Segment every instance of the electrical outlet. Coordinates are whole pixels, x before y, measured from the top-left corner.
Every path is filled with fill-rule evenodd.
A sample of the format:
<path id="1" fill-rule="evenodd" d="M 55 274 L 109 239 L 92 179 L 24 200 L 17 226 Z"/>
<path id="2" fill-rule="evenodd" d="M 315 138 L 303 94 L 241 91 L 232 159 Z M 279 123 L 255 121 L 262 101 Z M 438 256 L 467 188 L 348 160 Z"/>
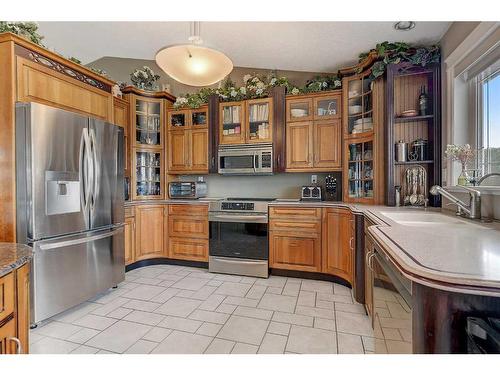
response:
<path id="1" fill-rule="evenodd" d="M 317 175 L 311 175 L 311 182 L 312 184 L 316 184 L 317 182 Z"/>

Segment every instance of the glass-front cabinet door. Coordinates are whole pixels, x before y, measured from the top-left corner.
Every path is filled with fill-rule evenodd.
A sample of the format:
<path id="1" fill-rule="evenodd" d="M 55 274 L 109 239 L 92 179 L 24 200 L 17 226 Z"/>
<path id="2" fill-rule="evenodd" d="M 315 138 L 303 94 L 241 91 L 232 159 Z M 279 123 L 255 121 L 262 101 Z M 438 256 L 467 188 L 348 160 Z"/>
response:
<path id="1" fill-rule="evenodd" d="M 325 96 L 315 97 L 313 100 L 314 113 L 313 115 L 315 120 L 322 120 L 340 118 L 341 110 L 340 111 L 341 99 L 341 94 L 337 95 Z"/>
<path id="2" fill-rule="evenodd" d="M 170 111 L 168 114 L 168 129 L 171 130 L 176 130 L 174 129 L 181 130 L 186 128 L 190 126 L 189 119 L 189 110 L 181 110 L 177 111 Z"/>
<path id="3" fill-rule="evenodd" d="M 162 147 L 163 137 L 162 131 L 163 125 L 162 115 L 163 115 L 161 100 L 136 98 L 135 103 L 135 146 L 150 146 L 160 148 Z"/>
<path id="4" fill-rule="evenodd" d="M 344 111 L 346 117 L 344 133 L 346 137 L 352 137 L 363 136 L 372 133 L 374 128 L 373 103 L 373 88 L 374 82 L 370 75 L 370 70 L 360 75 L 351 77 L 344 79 L 344 97 L 348 99 Z"/>
<path id="5" fill-rule="evenodd" d="M 351 201 L 360 201 L 360 202 L 372 200 L 374 196 L 374 149 L 373 147 L 374 143 L 372 139 L 366 138 L 368 139 L 357 142 L 350 142 L 346 143 L 347 147 L 346 151 L 347 175 L 347 182 L 345 192 L 347 199 Z"/>
<path id="6" fill-rule="evenodd" d="M 208 126 L 208 109 L 205 107 L 201 107 L 193 110 L 192 109 L 190 113 L 191 117 L 191 124 L 194 129 L 203 128 L 207 128 Z"/>
<path id="7" fill-rule="evenodd" d="M 245 143 L 245 123 L 244 110 L 245 112 L 244 102 L 230 102 L 226 103 L 221 103 L 219 109 L 220 113 L 219 140 L 220 144 L 240 144 Z"/>
<path id="8" fill-rule="evenodd" d="M 272 98 L 267 98 L 265 99 L 260 99 L 248 100 L 246 103 L 246 141 L 249 143 L 268 143 L 272 142 L 273 112 L 273 107 Z"/>
<path id="9" fill-rule="evenodd" d="M 313 102 L 311 98 L 304 98 L 297 97 L 293 98 L 286 98 L 286 114 L 287 122 L 308 121 L 313 119 Z"/>
<path id="10" fill-rule="evenodd" d="M 134 157 L 135 173 L 133 176 L 133 199 L 159 199 L 163 198 L 163 155 L 162 151 L 155 151 L 148 149 L 134 149 Z"/>

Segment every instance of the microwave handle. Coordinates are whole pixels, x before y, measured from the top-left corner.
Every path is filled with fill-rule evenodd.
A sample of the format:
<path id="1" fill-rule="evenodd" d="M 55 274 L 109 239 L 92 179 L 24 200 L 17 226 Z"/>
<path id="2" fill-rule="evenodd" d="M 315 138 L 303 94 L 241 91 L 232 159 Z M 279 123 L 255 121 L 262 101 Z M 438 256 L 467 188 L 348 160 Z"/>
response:
<path id="1" fill-rule="evenodd" d="M 259 160 L 259 154 L 258 154 L 254 152 L 253 159 L 253 166 L 254 172 L 256 172 L 258 168 L 259 169 L 258 165 L 259 161 L 258 158 Z"/>

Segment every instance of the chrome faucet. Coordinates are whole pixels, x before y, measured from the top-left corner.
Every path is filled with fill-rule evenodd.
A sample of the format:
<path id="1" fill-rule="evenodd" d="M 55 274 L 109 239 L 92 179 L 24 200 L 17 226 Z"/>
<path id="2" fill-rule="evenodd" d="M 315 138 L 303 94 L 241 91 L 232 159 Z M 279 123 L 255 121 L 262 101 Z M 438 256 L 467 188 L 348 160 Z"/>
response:
<path id="1" fill-rule="evenodd" d="M 481 196 L 480 192 L 474 189 L 467 187 L 458 185 L 458 187 L 465 189 L 469 194 L 469 204 L 462 201 L 438 185 L 435 185 L 430 188 L 429 192 L 434 195 L 440 194 L 445 197 L 453 203 L 457 205 L 457 215 L 464 216 L 471 219 L 481 219 Z"/>
<path id="2" fill-rule="evenodd" d="M 500 176 L 500 173 L 491 173 L 487 174 L 483 176 L 478 180 L 477 179 L 476 186 L 480 186 L 483 181 L 488 178 L 494 176 Z"/>

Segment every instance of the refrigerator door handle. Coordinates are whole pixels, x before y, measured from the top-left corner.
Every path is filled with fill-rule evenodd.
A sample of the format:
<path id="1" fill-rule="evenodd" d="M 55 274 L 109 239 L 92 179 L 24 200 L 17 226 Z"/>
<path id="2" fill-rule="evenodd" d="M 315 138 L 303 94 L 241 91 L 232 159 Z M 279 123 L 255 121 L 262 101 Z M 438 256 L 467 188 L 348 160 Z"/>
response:
<path id="1" fill-rule="evenodd" d="M 102 239 L 106 238 L 111 237 L 123 231 L 123 226 L 118 226 L 106 232 L 86 237 L 57 242 L 52 243 L 42 244 L 38 248 L 43 251 L 52 250 L 64 247 L 66 247 L 83 243 L 91 242 Z"/>
<path id="2" fill-rule="evenodd" d="M 96 150 L 97 145 L 95 133 L 95 130 L 91 128 L 90 131 L 90 139 L 92 154 L 88 157 L 91 159 L 92 169 L 92 177 L 91 200 L 91 205 L 90 207 L 92 211 L 95 205 L 96 195 L 99 190 L 100 178 L 99 179 L 100 173 L 100 166 L 98 162 L 97 149 Z"/>
<path id="3" fill-rule="evenodd" d="M 82 131 L 80 146 L 80 159 L 79 178 L 81 182 L 82 186 L 81 195 L 81 201 L 83 205 L 84 212 L 88 212 L 88 208 L 90 200 L 91 192 L 91 187 L 90 183 L 91 175 L 91 166 L 89 162 L 89 157 L 90 141 L 87 128 Z M 88 219 L 88 214 L 84 216 Z"/>

